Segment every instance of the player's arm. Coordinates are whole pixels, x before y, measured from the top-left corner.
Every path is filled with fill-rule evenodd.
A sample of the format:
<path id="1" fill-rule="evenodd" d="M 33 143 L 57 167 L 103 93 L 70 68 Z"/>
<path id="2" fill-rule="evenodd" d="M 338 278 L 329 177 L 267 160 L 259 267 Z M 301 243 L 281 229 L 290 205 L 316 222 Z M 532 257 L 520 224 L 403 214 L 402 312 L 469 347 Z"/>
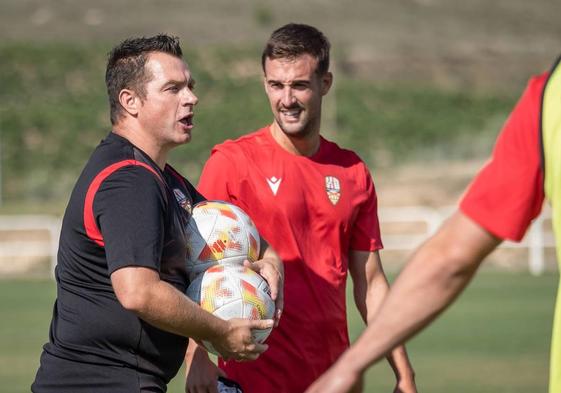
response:
<path id="1" fill-rule="evenodd" d="M 389 290 L 388 282 L 382 267 L 380 256 L 378 251 L 369 252 L 363 251 L 351 250 L 349 256 L 349 269 L 353 282 L 353 291 L 355 303 L 364 321 L 368 323 L 375 315 Z M 413 368 L 410 363 L 404 346 L 399 346 L 387 356 L 388 361 L 394 372 L 397 381 L 396 392 L 416 392 Z"/>
<path id="2" fill-rule="evenodd" d="M 203 310 L 170 284 L 160 279 L 158 272 L 149 268 L 133 266 L 119 268 L 111 274 L 111 280 L 116 295 L 122 306 L 150 324 L 163 330 L 198 340 L 209 340 L 224 357 L 244 360 L 255 359 L 267 349 L 266 345 L 255 343 L 251 335 L 251 329 L 260 329 L 272 327 L 271 320 L 254 321 L 237 319 L 228 321 L 222 320 Z"/>
<path id="3" fill-rule="evenodd" d="M 252 263 L 245 261 L 245 265 L 250 267 L 262 276 L 263 276 L 269 285 L 271 292 L 271 297 L 275 303 L 275 326 L 278 326 L 284 305 L 284 266 L 282 261 L 273 248 L 267 243 L 265 239 L 261 237 L 261 243 L 259 260 Z"/>
<path id="4" fill-rule="evenodd" d="M 207 392 L 212 393 L 216 392 L 217 386 L 217 380 L 219 376 L 226 376 L 225 372 L 218 367 L 209 357 L 208 352 L 191 339 L 190 338 L 185 357 L 185 363 L 186 367 L 185 372 L 186 381 L 185 386 L 185 392 L 190 393 Z"/>
<path id="5" fill-rule="evenodd" d="M 368 366 L 379 360 L 393 348 L 418 332 L 438 316 L 454 300 L 470 281 L 483 259 L 500 244 L 501 240 L 495 237 L 462 213 L 458 211 L 440 228 L 438 232 L 419 248 L 393 285 L 381 307 L 359 339 L 344 353 L 333 367 L 309 388 L 308 393 L 334 393 L 347 392 L 362 375 Z"/>

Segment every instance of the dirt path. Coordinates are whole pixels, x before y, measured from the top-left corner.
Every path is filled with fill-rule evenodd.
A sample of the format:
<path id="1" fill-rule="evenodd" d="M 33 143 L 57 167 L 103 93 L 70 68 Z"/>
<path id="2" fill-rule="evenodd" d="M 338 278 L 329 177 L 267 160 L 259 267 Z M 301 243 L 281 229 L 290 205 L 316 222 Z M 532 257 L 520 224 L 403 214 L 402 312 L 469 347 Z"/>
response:
<path id="1" fill-rule="evenodd" d="M 437 208 L 456 204 L 461 195 L 473 177 L 485 162 L 477 159 L 476 161 L 440 162 L 429 163 L 423 166 L 417 165 L 402 166 L 396 169 L 382 169 L 374 171 L 374 178 L 378 194 L 380 207 L 418 206 L 433 207 Z"/>

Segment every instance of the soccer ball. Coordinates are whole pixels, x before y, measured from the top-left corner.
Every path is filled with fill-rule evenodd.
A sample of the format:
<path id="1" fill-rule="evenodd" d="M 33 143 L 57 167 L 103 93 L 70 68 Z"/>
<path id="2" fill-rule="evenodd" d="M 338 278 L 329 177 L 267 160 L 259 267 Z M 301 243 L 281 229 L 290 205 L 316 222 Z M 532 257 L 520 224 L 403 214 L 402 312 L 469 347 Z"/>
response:
<path id="1" fill-rule="evenodd" d="M 214 265 L 203 274 L 198 276 L 187 289 L 187 296 L 197 303 L 205 310 L 222 319 L 241 318 L 256 320 L 265 319 L 272 319 L 275 311 L 275 305 L 270 295 L 270 289 L 266 281 L 257 273 L 250 268 L 242 265 Z M 261 343 L 270 335 L 270 329 L 253 330 L 252 334 L 255 341 Z M 203 341 L 202 343 L 209 352 L 219 355 L 209 342 Z"/>
<path id="2" fill-rule="evenodd" d="M 254 261 L 258 258 L 260 250 L 260 239 L 259 234 L 253 222 L 243 210 L 232 204 L 221 201 L 203 201 L 194 206 L 188 226 L 187 255 L 187 271 L 191 280 L 212 266 L 219 264 L 227 265 L 242 264 L 244 260 Z"/>

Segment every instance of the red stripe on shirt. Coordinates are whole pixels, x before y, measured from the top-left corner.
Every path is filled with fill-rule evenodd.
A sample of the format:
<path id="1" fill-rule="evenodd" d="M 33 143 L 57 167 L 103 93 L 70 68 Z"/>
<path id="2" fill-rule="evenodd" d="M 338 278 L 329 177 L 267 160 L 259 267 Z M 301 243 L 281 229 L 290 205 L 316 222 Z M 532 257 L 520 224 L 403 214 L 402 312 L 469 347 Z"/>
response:
<path id="1" fill-rule="evenodd" d="M 160 175 L 150 166 L 136 160 L 125 160 L 114 163 L 102 170 L 93 180 L 90 185 L 86 194 L 83 213 L 86 235 L 99 246 L 104 247 L 103 237 L 96 222 L 93 210 L 93 204 L 96 193 L 104 180 L 114 172 L 126 166 L 142 166 L 155 174 L 158 179 L 162 180 Z"/>

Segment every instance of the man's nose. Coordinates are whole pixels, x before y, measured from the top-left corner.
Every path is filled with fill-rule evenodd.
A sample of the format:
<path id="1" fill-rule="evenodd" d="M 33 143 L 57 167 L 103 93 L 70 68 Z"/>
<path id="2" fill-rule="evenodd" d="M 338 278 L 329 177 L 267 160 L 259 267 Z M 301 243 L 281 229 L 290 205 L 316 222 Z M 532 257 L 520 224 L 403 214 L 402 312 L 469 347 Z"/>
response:
<path id="1" fill-rule="evenodd" d="M 283 91 L 282 102 L 283 106 L 288 107 L 290 107 L 295 101 L 292 88 L 288 87 L 285 87 Z"/>
<path id="2" fill-rule="evenodd" d="M 182 103 L 185 107 L 185 105 L 196 105 L 198 102 L 198 98 L 194 93 L 193 91 L 189 89 L 185 89 L 185 91 L 182 98 Z"/>

